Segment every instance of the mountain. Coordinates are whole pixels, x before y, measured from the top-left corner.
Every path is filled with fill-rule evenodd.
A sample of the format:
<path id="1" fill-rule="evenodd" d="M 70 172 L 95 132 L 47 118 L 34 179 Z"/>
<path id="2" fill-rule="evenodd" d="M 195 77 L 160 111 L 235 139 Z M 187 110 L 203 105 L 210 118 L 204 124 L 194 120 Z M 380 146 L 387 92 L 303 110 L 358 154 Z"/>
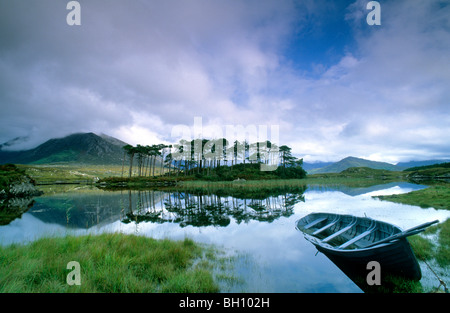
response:
<path id="1" fill-rule="evenodd" d="M 450 159 L 443 159 L 439 160 L 433 160 L 417 161 L 401 162 L 397 163 L 397 166 L 403 168 L 401 169 L 406 169 L 415 167 L 419 167 L 433 165 L 442 163 L 446 163 L 450 162 Z"/>
<path id="2" fill-rule="evenodd" d="M 105 135 L 99 135 L 92 133 L 77 133 L 61 138 L 51 139 L 33 149 L 20 151 L 3 151 L 2 148 L 5 145 L 0 145 L 0 164 L 8 163 L 23 164 L 41 164 L 67 162 L 73 163 L 96 164 L 122 164 L 122 160 L 124 152 L 122 148 L 126 143 L 112 137 Z"/>
<path id="3" fill-rule="evenodd" d="M 349 156 L 339 161 L 326 166 L 321 168 L 315 169 L 308 171 L 308 174 L 323 173 L 338 173 L 351 167 L 367 167 L 375 169 L 393 170 L 394 171 L 399 170 L 397 166 L 389 163 L 372 161 L 360 158 L 353 157 Z"/>
<path id="4" fill-rule="evenodd" d="M 306 165 L 309 167 L 304 166 L 304 169 L 307 170 L 308 174 L 325 173 L 339 173 L 344 170 L 351 167 L 366 167 L 374 169 L 379 169 L 395 171 L 402 171 L 412 167 L 432 165 L 441 163 L 450 162 L 450 160 L 446 159 L 436 160 L 414 161 L 404 162 L 397 163 L 396 165 L 384 162 L 380 162 L 372 161 L 360 158 L 352 157 L 347 157 L 337 162 L 332 163 L 322 167 L 314 166 L 314 163 Z M 319 162 L 315 164 L 327 164 L 324 162 Z"/>
<path id="5" fill-rule="evenodd" d="M 322 168 L 329 165 L 333 164 L 335 162 L 323 162 L 320 161 L 316 162 L 303 162 L 302 166 L 304 170 L 308 171 L 307 172 L 317 169 Z"/>
<path id="6" fill-rule="evenodd" d="M 4 149 L 2 148 L 6 148 L 8 149 L 9 147 L 17 145 L 28 141 L 29 137 L 25 136 L 21 136 L 10 140 L 2 144 L 0 144 L 0 150 Z"/>

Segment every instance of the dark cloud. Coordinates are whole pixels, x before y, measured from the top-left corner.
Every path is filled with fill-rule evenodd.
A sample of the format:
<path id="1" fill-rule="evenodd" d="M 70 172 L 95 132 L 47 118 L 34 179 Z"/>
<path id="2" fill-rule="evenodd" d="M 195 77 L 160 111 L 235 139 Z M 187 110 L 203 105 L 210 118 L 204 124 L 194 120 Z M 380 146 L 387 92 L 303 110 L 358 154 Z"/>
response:
<path id="1" fill-rule="evenodd" d="M 322 159 L 339 158 L 351 155 L 394 161 L 448 154 L 447 136 L 449 132 L 450 34 L 450 6 L 441 6 L 438 1 L 399 1 L 382 3 L 382 26 L 371 29 L 365 22 L 365 1 L 357 1 L 350 5 L 323 1 L 224 1 L 220 0 L 166 1 L 81 0 L 81 26 L 67 26 L 67 1 L 39 0 L 0 0 L 0 143 L 21 136 L 30 138 L 17 144 L 17 148 L 35 145 L 49 138 L 81 131 L 106 133 L 132 143 L 155 143 L 169 138 L 172 126 L 179 124 L 192 126 L 195 116 L 201 116 L 205 126 L 276 124 L 280 126 L 280 141 L 291 145 L 299 156 Z M 301 58 L 317 54 L 321 59 L 304 70 Z M 346 32 L 344 37 L 317 33 L 332 31 Z M 335 10 L 337 15 L 332 20 L 339 30 L 326 25 Z M 327 52 L 316 50 L 328 46 Z M 312 46 L 313 40 L 323 40 Z"/>

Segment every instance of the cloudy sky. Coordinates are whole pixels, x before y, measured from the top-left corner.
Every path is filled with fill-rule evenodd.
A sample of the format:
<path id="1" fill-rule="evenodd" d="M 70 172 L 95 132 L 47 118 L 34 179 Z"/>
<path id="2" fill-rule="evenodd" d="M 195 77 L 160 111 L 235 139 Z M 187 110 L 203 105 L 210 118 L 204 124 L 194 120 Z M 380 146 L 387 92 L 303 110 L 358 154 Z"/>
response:
<path id="1" fill-rule="evenodd" d="M 269 129 L 275 125 L 279 130 L 279 143 L 291 146 L 295 155 L 308 160 L 336 161 L 349 155 L 390 162 L 450 157 L 450 0 L 381 0 L 381 25 L 368 25 L 366 18 L 370 11 L 366 8 L 368 1 L 270 0 L 79 0 L 81 25 L 68 26 L 68 0 L 0 0 L 0 143 L 21 137 L 12 148 L 20 149 L 33 147 L 48 139 L 76 132 L 104 133 L 133 144 L 152 144 L 175 141 L 173 130 L 181 125 L 192 128 L 195 118 L 201 118 L 204 136 L 208 137 L 210 127 L 225 129 L 226 125 L 264 125 Z"/>

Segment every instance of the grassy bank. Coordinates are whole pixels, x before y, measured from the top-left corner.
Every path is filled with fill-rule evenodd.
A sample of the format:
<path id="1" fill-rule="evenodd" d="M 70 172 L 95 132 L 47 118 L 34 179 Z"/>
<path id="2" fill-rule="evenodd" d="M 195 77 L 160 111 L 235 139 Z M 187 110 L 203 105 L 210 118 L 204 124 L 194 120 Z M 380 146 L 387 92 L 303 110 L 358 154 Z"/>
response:
<path id="1" fill-rule="evenodd" d="M 382 200 L 386 200 L 394 202 L 419 206 L 423 208 L 433 207 L 436 209 L 441 209 L 450 210 L 450 184 L 436 184 L 424 189 L 404 194 L 381 196 L 375 197 Z"/>
<path id="2" fill-rule="evenodd" d="M 66 164 L 52 164 L 30 165 L 16 165 L 22 170 L 36 181 L 37 184 L 68 183 L 92 183 L 103 178 L 113 176 L 122 176 L 122 166 L 118 165 L 97 165 L 75 164 L 68 163 Z"/>
<path id="3" fill-rule="evenodd" d="M 344 185 L 350 187 L 364 187 L 391 182 L 407 181 L 407 173 L 385 170 L 375 169 L 364 167 L 355 167 L 353 168 L 349 168 L 339 173 L 327 173 L 308 175 L 306 180 L 308 184 L 329 185 Z"/>
<path id="4" fill-rule="evenodd" d="M 285 179 L 302 178 L 306 177 L 306 172 L 300 167 L 295 167 L 287 168 L 279 167 L 273 171 L 261 171 L 260 164 L 239 164 L 232 166 L 222 166 L 209 170 L 203 169 L 201 170 L 193 169 L 185 173 L 183 172 L 177 173 L 174 169 L 169 176 L 167 168 L 164 171 L 164 176 L 160 169 L 155 169 L 153 177 L 148 174 L 143 176 L 139 176 L 136 168 L 133 167 L 132 176 L 128 178 L 128 168 L 123 169 L 121 165 L 93 165 L 89 164 L 61 163 L 59 164 L 19 165 L 17 166 L 35 180 L 37 184 L 68 183 L 90 183 L 101 182 L 111 185 L 133 186 L 143 185 L 141 186 L 151 185 L 156 182 L 160 182 L 164 183 L 191 180 L 209 181 L 213 182 L 228 181 L 232 181 L 237 179 L 254 180 L 262 180 Z"/>
<path id="5" fill-rule="evenodd" d="M 10 184 L 11 184 L 16 181 L 22 181 L 25 176 L 25 171 L 19 169 L 14 165 L 10 164 L 6 164 L 4 165 L 0 165 L 0 191 L 1 193 L 2 189 L 5 194 L 9 191 Z"/>
<path id="6" fill-rule="evenodd" d="M 215 181 L 193 180 L 182 181 L 179 186 L 183 188 L 194 189 L 199 188 L 212 189 L 227 188 L 231 189 L 244 188 L 257 188 L 264 187 L 264 188 L 288 186 L 305 186 L 306 184 L 305 179 L 271 179 L 269 180 L 248 180 L 226 181 Z"/>
<path id="7" fill-rule="evenodd" d="M 11 164 L 6 164 L 4 165 L 0 165 L 0 199 L 7 198 L 29 196 L 34 196 L 39 194 L 34 187 L 35 183 L 31 177 L 26 174 L 24 170 L 19 168 L 15 165 Z"/>
<path id="8" fill-rule="evenodd" d="M 433 234 L 437 236 L 437 240 L 433 241 L 422 235 L 416 235 L 408 238 L 418 259 L 423 261 L 436 260 L 438 265 L 444 268 L 450 266 L 450 219 L 447 220 L 433 227 L 431 227 L 425 231 L 424 236 Z"/>
<path id="9" fill-rule="evenodd" d="M 438 266 L 444 269 L 450 266 L 450 218 L 445 221 L 441 221 L 438 225 L 428 228 L 425 232 L 408 238 L 411 245 L 417 258 L 422 261 L 435 261 Z M 424 189 L 403 194 L 383 196 L 375 196 L 382 200 L 411 205 L 416 205 L 425 208 L 432 207 L 436 209 L 450 210 L 450 184 L 441 183 L 434 184 Z"/>
<path id="10" fill-rule="evenodd" d="M 210 271 L 201 266 L 207 264 L 206 260 L 200 261 L 205 249 L 188 239 L 182 241 L 156 240 L 140 236 L 117 234 L 104 234 L 95 236 L 90 235 L 77 237 L 51 238 L 40 239 L 27 245 L 13 245 L 5 247 L 0 247 L 0 292 L 152 292 L 218 292 L 218 287 Z M 77 261 L 80 265 L 81 285 L 68 286 L 66 279 L 71 270 L 66 268 L 69 261 Z M 198 265 L 193 266 L 194 262 Z"/>
<path id="11" fill-rule="evenodd" d="M 422 260 L 426 260 L 435 259 L 440 266 L 450 266 L 450 218 L 446 221 L 442 221 L 439 225 L 430 228 L 423 234 L 436 234 L 438 238 L 436 244 L 421 235 L 417 235 L 410 238 L 411 243 L 416 252 L 417 257 Z M 432 207 L 438 209 L 450 210 L 450 185 L 442 183 L 429 186 L 428 188 L 403 194 L 383 196 L 377 196 L 376 198 L 383 200 L 412 205 L 417 205 L 424 208 Z"/>

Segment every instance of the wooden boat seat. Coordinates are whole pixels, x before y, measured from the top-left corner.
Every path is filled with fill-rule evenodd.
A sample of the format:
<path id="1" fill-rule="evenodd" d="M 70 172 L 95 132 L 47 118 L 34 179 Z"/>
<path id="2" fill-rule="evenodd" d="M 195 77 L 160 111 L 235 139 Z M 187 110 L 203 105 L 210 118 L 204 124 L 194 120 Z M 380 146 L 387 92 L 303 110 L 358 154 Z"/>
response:
<path id="1" fill-rule="evenodd" d="M 344 249 L 351 245 L 352 244 L 360 240 L 369 235 L 375 231 L 377 227 L 375 222 L 372 222 L 372 223 L 368 229 L 364 232 L 357 236 L 349 240 L 338 247 L 338 249 Z"/>
<path id="2" fill-rule="evenodd" d="M 352 220 L 346 227 L 345 227 L 336 232 L 329 236 L 323 239 L 322 242 L 327 242 L 338 236 L 352 228 L 355 224 L 356 224 L 357 220 L 354 216 Z"/>
<path id="3" fill-rule="evenodd" d="M 340 217 L 338 216 L 336 216 L 334 220 L 330 223 L 317 230 L 313 233 L 314 236 L 322 232 L 336 224 L 338 221 L 339 223 Z"/>
<path id="4" fill-rule="evenodd" d="M 303 227 L 304 229 L 308 229 L 328 219 L 327 217 L 325 217 L 317 219 Z"/>

